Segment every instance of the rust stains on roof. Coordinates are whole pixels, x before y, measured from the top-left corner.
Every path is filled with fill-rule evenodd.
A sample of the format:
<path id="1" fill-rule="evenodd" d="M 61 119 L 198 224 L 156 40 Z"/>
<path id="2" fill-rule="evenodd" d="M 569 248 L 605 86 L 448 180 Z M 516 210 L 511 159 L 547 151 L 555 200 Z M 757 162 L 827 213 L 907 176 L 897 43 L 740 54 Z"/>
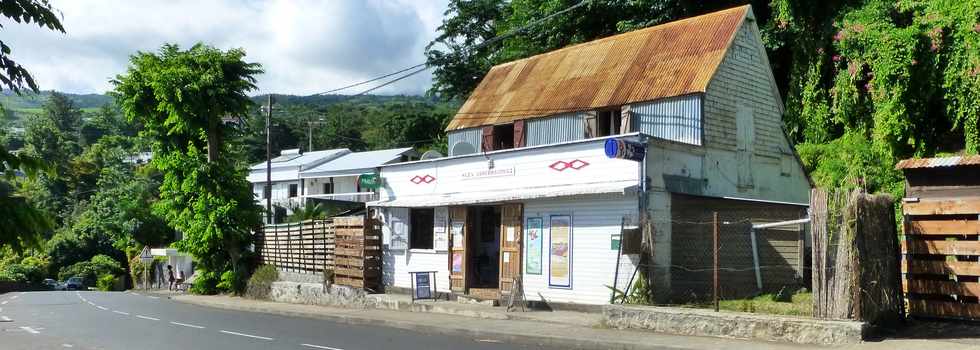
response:
<path id="1" fill-rule="evenodd" d="M 704 92 L 744 20 L 750 13 L 750 6 L 742 6 L 617 35 L 498 65 L 489 71 L 448 125 L 447 130 L 507 123 L 516 120 L 653 100 L 693 93 Z"/>
<path id="2" fill-rule="evenodd" d="M 911 169 L 930 168 L 949 167 L 971 165 L 980 165 L 980 155 L 969 155 L 965 156 L 958 156 L 934 158 L 917 158 L 901 160 L 897 164 L 895 168 L 898 169 Z"/>

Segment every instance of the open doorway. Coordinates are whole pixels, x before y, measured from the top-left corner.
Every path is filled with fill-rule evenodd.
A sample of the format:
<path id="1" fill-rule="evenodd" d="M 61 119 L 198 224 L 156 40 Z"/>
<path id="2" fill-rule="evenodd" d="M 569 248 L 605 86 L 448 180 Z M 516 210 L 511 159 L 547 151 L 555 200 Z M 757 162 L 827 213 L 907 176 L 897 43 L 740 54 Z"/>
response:
<path id="1" fill-rule="evenodd" d="M 468 258 L 467 265 L 467 288 L 498 288 L 499 282 L 500 227 L 501 221 L 500 208 L 496 206 L 472 206 L 467 208 L 468 228 L 469 233 L 467 243 Z"/>

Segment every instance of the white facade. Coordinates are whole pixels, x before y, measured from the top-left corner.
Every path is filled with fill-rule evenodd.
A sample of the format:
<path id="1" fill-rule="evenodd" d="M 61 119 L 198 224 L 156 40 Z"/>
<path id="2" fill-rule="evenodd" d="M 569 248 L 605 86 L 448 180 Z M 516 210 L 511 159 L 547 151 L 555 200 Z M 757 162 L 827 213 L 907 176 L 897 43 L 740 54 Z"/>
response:
<path id="1" fill-rule="evenodd" d="M 270 196 L 273 205 L 285 208 L 288 215 L 293 209 L 303 205 L 302 197 L 304 185 L 299 172 L 314 168 L 350 153 L 349 149 L 337 149 L 299 153 L 298 149 L 283 150 L 281 155 L 271 160 L 271 170 L 268 176 L 266 171 L 269 164 L 263 162 L 252 165 L 247 179 L 252 185 L 253 195 L 259 205 L 266 207 L 265 188 L 271 175 L 271 183 Z"/>

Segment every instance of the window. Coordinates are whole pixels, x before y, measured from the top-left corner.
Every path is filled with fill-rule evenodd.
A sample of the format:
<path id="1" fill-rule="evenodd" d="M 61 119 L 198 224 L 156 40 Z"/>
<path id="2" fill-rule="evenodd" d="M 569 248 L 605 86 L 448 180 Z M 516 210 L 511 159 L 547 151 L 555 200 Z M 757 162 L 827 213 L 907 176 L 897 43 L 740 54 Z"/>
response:
<path id="1" fill-rule="evenodd" d="M 334 185 L 331 177 L 327 180 L 328 182 L 322 184 L 322 194 L 330 194 L 334 193 Z"/>
<path id="2" fill-rule="evenodd" d="M 296 184 L 290 184 L 289 187 L 289 196 L 290 198 L 297 197 L 298 195 L 298 185 Z"/>
<path id="3" fill-rule="evenodd" d="M 433 249 L 434 208 L 421 208 L 419 209 L 411 209 L 410 214 L 410 220 L 409 249 Z"/>
<path id="4" fill-rule="evenodd" d="M 596 137 L 615 135 L 620 134 L 622 121 L 622 117 L 621 110 L 617 109 L 618 110 L 610 110 L 598 112 L 596 123 Z"/>
<path id="5" fill-rule="evenodd" d="M 511 149 L 515 147 L 515 128 L 513 123 L 509 124 L 497 125 L 483 127 L 482 132 L 482 143 L 481 147 L 482 151 L 487 152 L 495 150 Z"/>
<path id="6" fill-rule="evenodd" d="M 263 188 L 263 192 L 262 199 L 265 199 L 270 198 L 271 194 L 271 186 L 267 185 L 264 185 Z"/>

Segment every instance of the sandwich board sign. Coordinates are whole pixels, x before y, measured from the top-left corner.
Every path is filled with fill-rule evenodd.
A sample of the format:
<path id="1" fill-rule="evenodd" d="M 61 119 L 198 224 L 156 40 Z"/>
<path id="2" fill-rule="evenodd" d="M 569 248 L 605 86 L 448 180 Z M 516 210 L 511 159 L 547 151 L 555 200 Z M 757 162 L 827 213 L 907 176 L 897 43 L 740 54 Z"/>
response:
<path id="1" fill-rule="evenodd" d="M 153 257 L 150 250 L 149 246 L 145 246 L 141 252 L 140 255 L 141 262 L 148 263 L 153 261 Z"/>

